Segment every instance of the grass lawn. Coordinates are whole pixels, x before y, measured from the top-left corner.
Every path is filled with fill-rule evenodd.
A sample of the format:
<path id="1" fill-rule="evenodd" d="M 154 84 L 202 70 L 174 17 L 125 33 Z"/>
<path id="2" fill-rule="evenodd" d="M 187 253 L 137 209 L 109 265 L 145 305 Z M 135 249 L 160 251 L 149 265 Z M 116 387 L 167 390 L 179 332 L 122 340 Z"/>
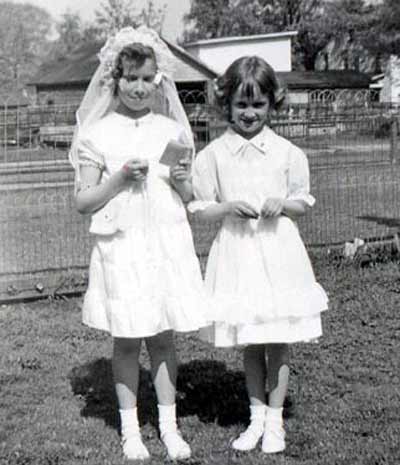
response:
<path id="1" fill-rule="evenodd" d="M 288 447 L 284 454 L 266 458 L 260 451 L 238 455 L 229 454 L 228 444 L 245 426 L 248 414 L 240 350 L 216 350 L 198 340 L 195 334 L 176 337 L 180 361 L 178 390 L 179 420 L 183 431 L 192 446 L 194 458 L 187 463 L 195 464 L 348 465 L 397 465 L 400 461 L 400 396 L 399 373 L 400 319 L 398 311 L 400 303 L 400 275 L 397 261 L 388 261 L 360 269 L 331 255 L 329 259 L 320 256 L 314 258 L 316 275 L 330 295 L 330 311 L 324 315 L 324 336 L 319 344 L 295 344 L 292 349 L 292 376 L 286 412 L 287 418 Z M 111 341 L 106 334 L 85 328 L 80 322 L 80 298 L 67 300 L 49 300 L 0 306 L 0 465 L 125 464 L 120 451 L 115 400 L 113 392 L 110 361 Z M 140 414 L 145 442 L 153 455 L 152 464 L 164 464 L 165 459 L 156 428 L 156 402 L 150 380 L 148 356 L 143 352 L 141 359 Z"/>

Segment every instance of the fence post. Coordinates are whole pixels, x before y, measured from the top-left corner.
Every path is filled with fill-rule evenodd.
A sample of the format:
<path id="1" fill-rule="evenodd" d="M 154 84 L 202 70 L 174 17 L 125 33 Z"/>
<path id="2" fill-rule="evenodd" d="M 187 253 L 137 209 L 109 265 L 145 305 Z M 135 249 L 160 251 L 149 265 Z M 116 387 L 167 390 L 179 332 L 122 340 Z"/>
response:
<path id="1" fill-rule="evenodd" d="M 398 138 L 397 121 L 397 117 L 393 115 L 390 122 L 390 162 L 394 165 L 397 161 Z"/>

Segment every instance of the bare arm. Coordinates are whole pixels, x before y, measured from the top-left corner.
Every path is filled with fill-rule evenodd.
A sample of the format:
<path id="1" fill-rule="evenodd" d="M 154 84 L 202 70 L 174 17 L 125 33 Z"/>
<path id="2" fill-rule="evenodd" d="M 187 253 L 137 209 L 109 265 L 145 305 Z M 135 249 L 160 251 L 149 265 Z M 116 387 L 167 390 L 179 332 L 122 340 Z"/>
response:
<path id="1" fill-rule="evenodd" d="M 178 164 L 170 168 L 170 181 L 173 188 L 177 191 L 181 198 L 183 202 L 189 202 L 193 197 L 193 190 L 192 183 L 190 177 L 189 171 L 190 165 L 190 160 L 186 159 L 185 160 L 181 160 Z"/>
<path id="2" fill-rule="evenodd" d="M 282 210 L 282 214 L 283 214 L 293 219 L 295 219 L 304 215 L 309 207 L 308 206 L 304 201 L 300 200 L 291 200 L 286 199 L 284 202 Z"/>
<path id="3" fill-rule="evenodd" d="M 85 166 L 81 168 L 81 184 L 75 198 L 78 211 L 83 214 L 93 213 L 102 207 L 120 192 L 123 186 L 123 176 L 119 171 L 110 177 L 106 182 L 99 184 L 101 176 L 101 170 L 93 166 Z"/>
<path id="4" fill-rule="evenodd" d="M 220 221 L 224 219 L 228 216 L 231 216 L 243 219 L 243 220 L 250 219 L 257 219 L 259 216 L 259 214 L 254 207 L 244 201 L 234 201 L 230 202 L 225 202 L 212 204 L 207 207 L 203 210 L 196 211 L 196 216 L 200 219 L 206 221 Z"/>
<path id="5" fill-rule="evenodd" d="M 183 202 L 189 202 L 193 197 L 193 190 L 191 182 L 187 180 L 188 181 L 178 182 L 172 181 L 171 183 L 174 189 L 177 191 Z"/>
<path id="6" fill-rule="evenodd" d="M 81 167 L 81 185 L 75 197 L 78 211 L 83 214 L 93 213 L 101 208 L 128 185 L 133 182 L 143 182 L 147 175 L 146 169 L 148 165 L 140 159 L 132 159 L 125 164 L 124 167 L 112 175 L 107 181 L 99 184 L 101 177 L 101 169 L 93 166 L 85 166 Z"/>
<path id="7" fill-rule="evenodd" d="M 293 219 L 295 219 L 305 214 L 307 207 L 306 203 L 301 200 L 294 200 L 278 198 L 267 198 L 264 203 L 261 210 L 261 216 L 265 218 L 271 217 L 275 217 L 281 215 L 285 215 Z"/>

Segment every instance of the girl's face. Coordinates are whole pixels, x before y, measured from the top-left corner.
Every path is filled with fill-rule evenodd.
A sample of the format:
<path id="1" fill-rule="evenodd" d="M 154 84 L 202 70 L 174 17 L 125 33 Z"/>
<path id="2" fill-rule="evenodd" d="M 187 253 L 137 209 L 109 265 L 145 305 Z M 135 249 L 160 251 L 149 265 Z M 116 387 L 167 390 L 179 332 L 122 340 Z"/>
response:
<path id="1" fill-rule="evenodd" d="M 133 112 L 138 113 L 148 112 L 151 106 L 157 85 L 155 81 L 157 70 L 155 62 L 152 58 L 147 58 L 141 66 L 137 67 L 134 61 L 123 60 L 123 72 L 118 84 L 118 95 L 123 105 Z"/>
<path id="2" fill-rule="evenodd" d="M 258 86 L 254 85 L 252 97 L 243 92 L 243 87 L 241 84 L 234 94 L 231 103 L 231 125 L 234 130 L 245 138 L 250 139 L 258 134 L 262 130 L 268 119 L 270 110 L 270 102 L 267 94 L 261 93 Z"/>

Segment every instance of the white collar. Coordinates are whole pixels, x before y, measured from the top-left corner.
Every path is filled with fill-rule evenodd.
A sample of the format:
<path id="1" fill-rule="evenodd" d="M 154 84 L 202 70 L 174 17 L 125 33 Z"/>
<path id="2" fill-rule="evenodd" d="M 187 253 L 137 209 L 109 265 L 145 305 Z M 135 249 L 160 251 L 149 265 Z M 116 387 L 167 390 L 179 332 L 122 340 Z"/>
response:
<path id="1" fill-rule="evenodd" d="M 235 132 L 232 128 L 228 128 L 225 134 L 225 141 L 230 151 L 234 155 L 240 153 L 244 147 L 251 145 L 257 149 L 260 153 L 265 154 L 267 147 L 267 140 L 270 130 L 266 125 L 257 135 L 250 139 L 247 139 Z"/>
<path id="2" fill-rule="evenodd" d="M 151 111 L 143 116 L 140 117 L 136 119 L 132 118 L 128 116 L 115 111 L 114 113 L 120 118 L 127 124 L 136 126 L 137 127 L 152 122 L 154 117 L 154 113 Z"/>

